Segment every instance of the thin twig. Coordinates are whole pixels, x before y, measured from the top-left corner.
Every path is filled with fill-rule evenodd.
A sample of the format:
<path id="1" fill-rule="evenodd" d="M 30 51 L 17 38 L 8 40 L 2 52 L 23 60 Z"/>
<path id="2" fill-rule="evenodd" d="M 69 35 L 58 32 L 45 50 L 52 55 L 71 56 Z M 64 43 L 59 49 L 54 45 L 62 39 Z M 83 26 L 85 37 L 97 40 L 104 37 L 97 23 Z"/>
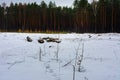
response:
<path id="1" fill-rule="evenodd" d="M 73 64 L 73 80 L 75 80 L 75 66 Z"/>
<path id="2" fill-rule="evenodd" d="M 78 61 L 78 69 L 79 73 L 81 70 L 80 66 L 81 68 L 81 64 L 83 60 L 84 48 L 84 42 L 82 45 L 82 53 L 79 60 Z"/>
<path id="3" fill-rule="evenodd" d="M 26 60 L 25 59 L 22 61 L 16 61 L 9 66 L 8 69 L 11 69 L 15 64 L 22 63 Z"/>
<path id="4" fill-rule="evenodd" d="M 65 67 L 71 63 L 74 59 L 71 60 L 62 66 L 63 67 Z"/>
<path id="5" fill-rule="evenodd" d="M 76 67 L 77 60 L 79 49 L 80 44 L 79 42 L 78 47 L 76 50 L 76 56 L 75 61 L 75 65 Z"/>
<path id="6" fill-rule="evenodd" d="M 41 55 L 42 57 L 41 53 L 42 55 L 41 46 L 40 48 L 39 59 L 40 62 L 41 60 Z"/>
<path id="7" fill-rule="evenodd" d="M 59 43 L 57 43 L 57 48 L 56 55 L 56 59 L 58 62 L 58 58 L 59 48 Z"/>

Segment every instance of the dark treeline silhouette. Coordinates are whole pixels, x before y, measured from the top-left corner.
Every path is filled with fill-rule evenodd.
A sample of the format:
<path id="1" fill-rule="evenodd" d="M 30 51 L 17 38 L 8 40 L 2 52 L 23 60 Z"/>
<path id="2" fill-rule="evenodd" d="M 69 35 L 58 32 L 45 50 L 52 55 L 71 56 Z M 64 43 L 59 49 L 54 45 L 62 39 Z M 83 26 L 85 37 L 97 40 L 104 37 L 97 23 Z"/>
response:
<path id="1" fill-rule="evenodd" d="M 39 5 L 35 3 L 21 4 L 23 3 L 15 4 L 11 3 L 10 6 L 6 6 L 6 5 L 4 2 L 1 6 L 0 4 L 0 31 L 4 31 L 27 32 L 72 32 L 87 33 L 85 32 L 93 33 L 97 33 L 116 32 L 120 32 L 120 0 L 101 0 L 97 1 L 93 0 L 94 1 L 90 4 L 87 0 L 75 0 L 73 6 L 74 4 L 74 8 L 70 7 L 66 7 L 56 6 L 55 2 L 49 2 L 48 6 L 43 0 Z"/>

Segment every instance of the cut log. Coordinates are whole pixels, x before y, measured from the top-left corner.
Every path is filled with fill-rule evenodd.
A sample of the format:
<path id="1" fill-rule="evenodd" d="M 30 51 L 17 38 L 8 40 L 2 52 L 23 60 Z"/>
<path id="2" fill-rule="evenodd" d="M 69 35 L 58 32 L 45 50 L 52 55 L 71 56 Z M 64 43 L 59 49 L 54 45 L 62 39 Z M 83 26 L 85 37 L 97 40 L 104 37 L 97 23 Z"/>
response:
<path id="1" fill-rule="evenodd" d="M 28 42 L 32 42 L 32 40 L 28 35 L 26 38 Z"/>
<path id="2" fill-rule="evenodd" d="M 57 40 L 56 43 L 61 43 L 61 41 L 59 40 Z"/>
<path id="3" fill-rule="evenodd" d="M 39 39 L 38 42 L 40 43 L 44 43 L 44 39 Z"/>

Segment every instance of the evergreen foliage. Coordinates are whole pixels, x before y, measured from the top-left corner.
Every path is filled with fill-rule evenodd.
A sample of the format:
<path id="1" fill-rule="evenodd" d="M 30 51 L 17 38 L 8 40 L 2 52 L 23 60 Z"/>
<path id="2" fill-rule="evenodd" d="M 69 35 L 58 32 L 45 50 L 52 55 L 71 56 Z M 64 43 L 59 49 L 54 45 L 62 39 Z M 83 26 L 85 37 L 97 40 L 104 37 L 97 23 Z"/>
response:
<path id="1" fill-rule="evenodd" d="M 0 31 L 13 31 L 18 32 L 16 31 L 23 32 L 76 32 L 83 33 L 87 32 L 96 33 L 117 32 L 120 32 L 120 0 L 100 0 L 96 2 L 92 2 L 91 4 L 86 0 L 75 0 L 73 6 L 74 4 L 74 8 L 70 7 L 66 7 L 56 6 L 55 2 L 50 1 L 49 4 L 47 4 L 43 1 L 42 1 L 39 6 L 37 3 L 33 3 L 23 4 L 21 3 L 17 4 L 11 3 L 10 6 L 6 6 L 6 8 L 3 7 L 5 7 L 5 3 L 4 6 L 0 4 Z"/>

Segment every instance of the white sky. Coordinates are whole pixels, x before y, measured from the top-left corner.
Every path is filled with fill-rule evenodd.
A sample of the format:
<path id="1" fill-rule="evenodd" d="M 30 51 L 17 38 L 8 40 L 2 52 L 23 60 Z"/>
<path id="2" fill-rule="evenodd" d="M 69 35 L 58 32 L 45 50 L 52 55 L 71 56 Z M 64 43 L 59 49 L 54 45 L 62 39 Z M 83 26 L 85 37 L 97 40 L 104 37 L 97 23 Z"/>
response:
<path id="1" fill-rule="evenodd" d="M 16 3 L 20 3 L 18 2 L 24 3 L 28 3 L 37 2 L 35 3 L 40 4 L 41 1 L 45 1 L 46 3 L 50 3 L 48 2 L 50 1 L 54 2 L 55 1 L 56 5 L 59 6 L 70 6 L 70 8 L 73 4 L 73 2 L 74 0 L 0 0 L 0 6 L 4 1 L 8 6 L 11 2 Z M 90 2 L 93 0 L 88 0 Z"/>

